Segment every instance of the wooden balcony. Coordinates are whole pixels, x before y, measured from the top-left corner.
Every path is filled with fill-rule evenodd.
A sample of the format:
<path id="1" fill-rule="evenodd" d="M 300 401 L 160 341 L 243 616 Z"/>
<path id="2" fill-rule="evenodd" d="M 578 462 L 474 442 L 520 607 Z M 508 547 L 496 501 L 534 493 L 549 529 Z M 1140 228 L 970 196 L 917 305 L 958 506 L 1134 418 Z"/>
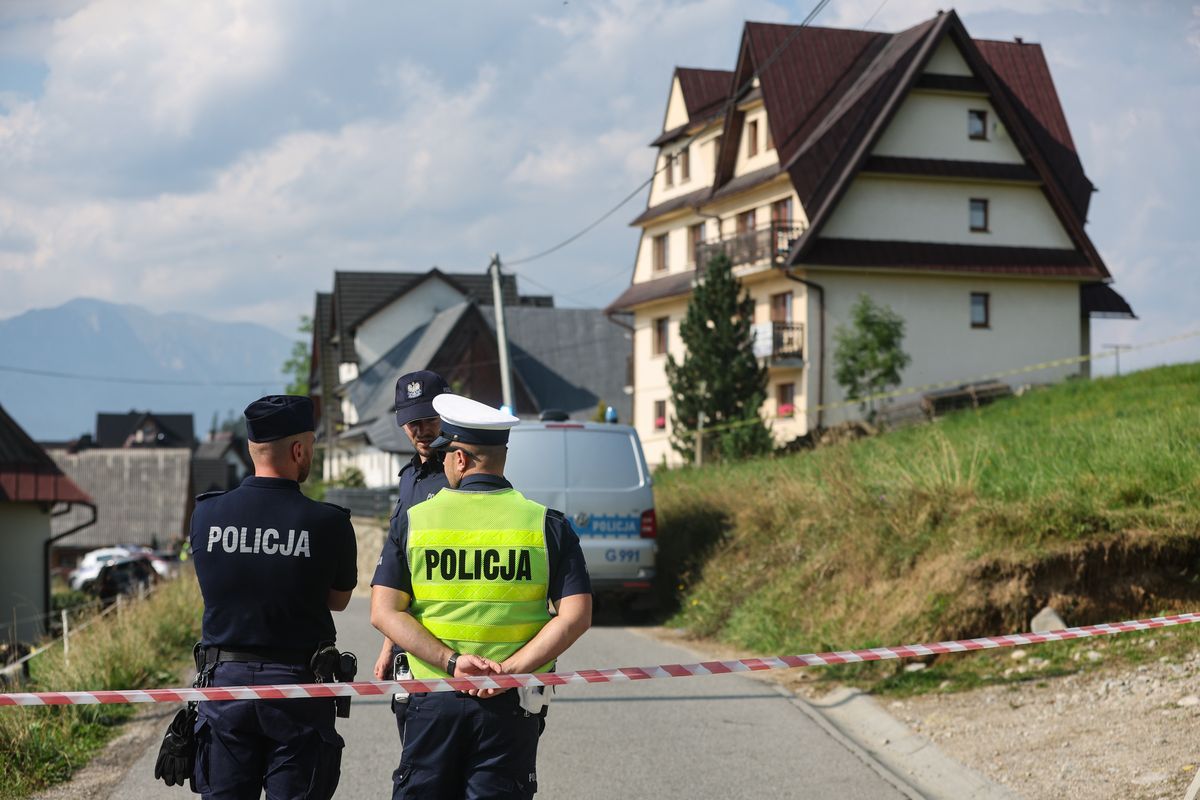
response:
<path id="1" fill-rule="evenodd" d="M 722 253 L 728 256 L 734 267 L 758 265 L 781 266 L 793 243 L 803 231 L 801 225 L 774 222 L 750 231 L 739 233 L 715 241 L 697 243 L 695 257 L 697 266 L 703 268 L 713 256 Z"/>

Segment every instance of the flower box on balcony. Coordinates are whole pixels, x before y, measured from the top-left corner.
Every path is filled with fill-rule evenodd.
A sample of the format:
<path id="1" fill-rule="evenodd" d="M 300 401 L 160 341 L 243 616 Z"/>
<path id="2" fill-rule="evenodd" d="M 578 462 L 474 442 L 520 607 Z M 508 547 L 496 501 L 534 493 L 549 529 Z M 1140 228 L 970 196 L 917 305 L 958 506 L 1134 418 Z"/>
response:
<path id="1" fill-rule="evenodd" d="M 666 421 L 664 417 L 657 417 L 654 422 L 654 426 L 656 430 L 664 430 L 666 427 Z"/>
<path id="2" fill-rule="evenodd" d="M 777 411 L 777 415 L 781 417 L 789 417 L 793 416 L 795 411 L 794 404 L 789 403 L 779 404 Z"/>

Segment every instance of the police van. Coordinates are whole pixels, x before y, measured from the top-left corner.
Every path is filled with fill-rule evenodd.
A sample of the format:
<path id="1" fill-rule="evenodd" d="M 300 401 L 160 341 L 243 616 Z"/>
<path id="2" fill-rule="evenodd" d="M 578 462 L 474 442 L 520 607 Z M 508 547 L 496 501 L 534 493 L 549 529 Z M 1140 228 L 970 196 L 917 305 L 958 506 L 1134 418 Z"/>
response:
<path id="1" fill-rule="evenodd" d="M 579 536 L 595 594 L 601 595 L 624 595 L 628 599 L 648 602 L 655 568 L 657 526 L 651 477 L 636 430 L 624 425 L 544 419 L 536 422 L 524 420 L 511 431 L 505 475 L 517 490 L 530 499 L 565 513 Z"/>

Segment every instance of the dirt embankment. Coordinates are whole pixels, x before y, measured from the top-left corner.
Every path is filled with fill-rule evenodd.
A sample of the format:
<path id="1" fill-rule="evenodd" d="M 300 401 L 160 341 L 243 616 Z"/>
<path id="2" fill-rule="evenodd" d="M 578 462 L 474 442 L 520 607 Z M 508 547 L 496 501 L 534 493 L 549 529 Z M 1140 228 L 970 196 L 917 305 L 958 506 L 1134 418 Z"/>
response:
<path id="1" fill-rule="evenodd" d="M 1192 610 L 1200 605 L 1200 536 L 1181 536 L 1129 531 L 1097 541 L 1081 543 L 1060 552 L 1018 562 L 991 560 L 974 565 L 965 576 L 962 595 L 942 621 L 945 636 L 952 637 L 1024 630 L 1032 617 L 1046 606 L 1054 607 L 1069 625 L 1090 624 L 1173 610 Z"/>

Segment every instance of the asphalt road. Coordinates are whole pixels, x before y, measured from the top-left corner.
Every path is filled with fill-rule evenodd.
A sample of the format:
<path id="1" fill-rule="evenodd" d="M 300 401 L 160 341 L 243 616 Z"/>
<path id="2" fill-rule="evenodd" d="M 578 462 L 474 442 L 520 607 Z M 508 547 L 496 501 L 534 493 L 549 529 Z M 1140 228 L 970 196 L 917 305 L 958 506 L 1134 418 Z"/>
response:
<path id="1" fill-rule="evenodd" d="M 539 750 L 539 798 L 582 800 L 624 798 L 771 798 L 836 797 L 844 800 L 906 797 L 873 765 L 816 721 L 811 710 L 767 684 L 740 676 L 728 675 L 564 688 L 553 700 Z M 346 744 L 338 798 L 390 797 L 390 774 L 400 758 L 394 718 L 386 700 L 354 700 L 351 719 L 337 721 Z M 597 627 L 588 632 L 559 663 L 563 670 L 694 662 L 698 656 L 627 627 Z M 346 612 L 336 615 L 340 645 L 360 655 L 360 676 L 367 678 L 381 640 L 369 624 L 367 599 L 355 597 Z M 111 796 L 144 800 L 181 800 L 191 793 L 152 781 L 157 742 L 132 767 Z"/>

